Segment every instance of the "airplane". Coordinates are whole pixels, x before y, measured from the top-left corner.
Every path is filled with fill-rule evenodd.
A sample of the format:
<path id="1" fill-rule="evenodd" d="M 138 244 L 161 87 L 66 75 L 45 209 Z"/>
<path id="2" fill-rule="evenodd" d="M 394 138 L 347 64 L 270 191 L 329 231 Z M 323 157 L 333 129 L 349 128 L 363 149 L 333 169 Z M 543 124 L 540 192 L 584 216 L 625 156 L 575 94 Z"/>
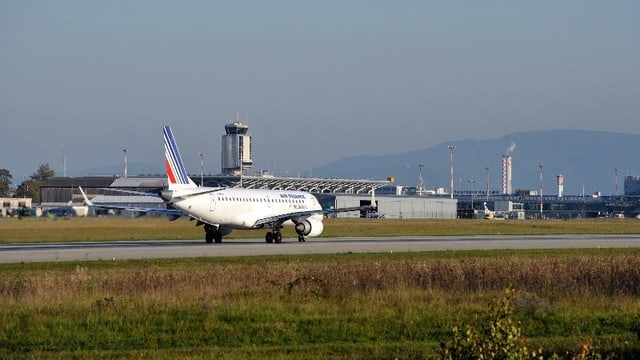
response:
<path id="1" fill-rule="evenodd" d="M 307 237 L 318 237 L 324 229 L 323 220 L 324 216 L 333 213 L 356 211 L 372 211 L 377 209 L 375 198 L 375 188 L 371 189 L 371 205 L 355 207 L 324 210 L 315 196 L 308 192 L 302 191 L 212 187 L 197 186 L 188 175 L 170 126 L 164 126 L 165 163 L 168 180 L 168 189 L 161 191 L 158 196 L 170 207 L 164 211 L 173 220 L 181 215 L 185 215 L 196 221 L 196 226 L 203 225 L 206 243 L 222 243 L 222 238 L 236 229 L 269 229 L 264 238 L 267 243 L 282 243 L 281 231 L 284 225 L 293 225 L 299 242 L 305 242 Z M 159 209 L 150 209 L 112 206 L 95 204 L 89 200 L 82 188 L 80 189 L 86 204 L 90 206 L 134 211 L 160 213 Z"/>
<path id="2" fill-rule="evenodd" d="M 495 215 L 495 212 L 490 210 L 489 209 L 486 202 L 483 203 L 484 209 L 484 219 L 491 220 L 493 220 Z"/>

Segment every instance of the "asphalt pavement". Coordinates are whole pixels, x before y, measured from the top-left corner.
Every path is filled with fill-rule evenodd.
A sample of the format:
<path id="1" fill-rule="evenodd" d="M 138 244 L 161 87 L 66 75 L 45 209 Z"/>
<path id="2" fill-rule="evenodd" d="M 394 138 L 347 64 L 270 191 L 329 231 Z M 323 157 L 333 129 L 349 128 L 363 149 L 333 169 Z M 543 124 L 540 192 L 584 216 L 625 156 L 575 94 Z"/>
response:
<path id="1" fill-rule="evenodd" d="M 268 244 L 262 239 L 225 240 L 222 244 L 207 244 L 200 240 L 163 240 L 50 243 L 10 244 L 0 245 L 0 263 L 60 261 L 109 260 L 205 257 L 255 256 L 289 254 L 352 253 L 379 253 L 402 252 L 514 249 L 604 248 L 640 248 L 640 235 L 549 235 L 545 236 L 462 236 L 440 237 L 384 237 L 368 238 L 352 237 L 330 238 L 313 238 L 301 244 L 295 239 L 284 239 L 282 244 Z"/>

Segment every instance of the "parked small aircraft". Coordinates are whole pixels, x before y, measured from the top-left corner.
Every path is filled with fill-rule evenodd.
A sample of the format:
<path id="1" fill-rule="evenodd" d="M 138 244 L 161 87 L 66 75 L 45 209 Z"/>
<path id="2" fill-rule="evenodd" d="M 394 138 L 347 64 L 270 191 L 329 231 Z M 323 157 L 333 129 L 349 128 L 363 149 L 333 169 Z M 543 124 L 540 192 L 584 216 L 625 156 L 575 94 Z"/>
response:
<path id="1" fill-rule="evenodd" d="M 484 219 L 493 220 L 495 215 L 495 212 L 490 210 L 489 209 L 486 202 L 483 203 L 484 209 Z"/>

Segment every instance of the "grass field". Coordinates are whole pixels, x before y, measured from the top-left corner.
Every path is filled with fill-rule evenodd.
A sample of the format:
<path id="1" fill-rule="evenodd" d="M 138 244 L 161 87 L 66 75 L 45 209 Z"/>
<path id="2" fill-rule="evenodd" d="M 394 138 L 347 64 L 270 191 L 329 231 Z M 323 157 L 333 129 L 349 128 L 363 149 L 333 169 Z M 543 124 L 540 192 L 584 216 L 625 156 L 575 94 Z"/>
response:
<path id="1" fill-rule="evenodd" d="M 640 221 L 633 219 L 622 220 L 606 219 L 572 220 L 565 221 L 561 220 L 494 221 L 480 220 L 369 219 L 326 219 L 323 237 L 349 236 L 392 236 L 396 235 L 409 236 L 430 235 L 435 236 L 458 235 L 526 235 L 549 234 L 640 234 Z M 200 227 L 196 227 L 194 222 L 183 219 L 168 221 L 165 217 L 151 218 L 145 217 L 132 219 L 120 218 L 44 218 L 0 219 L 0 243 L 17 242 L 84 241 L 159 239 L 204 239 L 204 230 Z M 263 238 L 265 230 L 257 231 L 234 231 L 228 238 Z M 285 227 L 282 235 L 286 238 L 296 238 L 292 227 Z"/>
<path id="2" fill-rule="evenodd" d="M 516 289 L 515 316 L 533 349 L 542 347 L 547 356 L 554 352 L 566 357 L 577 352 L 586 340 L 591 338 L 598 353 L 640 359 L 640 249 L 594 249 L 586 250 L 444 252 L 422 253 L 309 255 L 236 258 L 213 258 L 10 264 L 0 264 L 0 358 L 225 358 L 229 359 L 246 358 L 436 358 L 441 343 L 451 341 L 453 326 L 463 324 L 478 326 L 484 322 L 487 305 L 511 285 Z M 436 221 L 339 219 L 326 221 L 327 236 L 374 236 L 397 232 L 406 235 L 586 233 L 640 233 L 640 222 L 607 220 L 508 222 L 457 220 Z M 163 219 L 44 219 L 0 220 L 0 241 L 69 241 L 82 239 L 201 238 L 201 229 L 186 221 L 169 222 Z M 262 237 L 262 232 L 238 232 L 236 236 Z"/>

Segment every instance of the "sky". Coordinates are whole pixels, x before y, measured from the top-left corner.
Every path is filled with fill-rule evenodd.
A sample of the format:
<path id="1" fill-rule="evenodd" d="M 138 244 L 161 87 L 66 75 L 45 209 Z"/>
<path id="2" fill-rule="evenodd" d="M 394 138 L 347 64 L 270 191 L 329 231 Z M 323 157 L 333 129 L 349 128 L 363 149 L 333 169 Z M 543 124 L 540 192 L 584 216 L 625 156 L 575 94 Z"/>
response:
<path id="1" fill-rule="evenodd" d="M 2 147 L 0 163 L 18 183 L 46 162 L 62 176 L 65 160 L 68 176 L 90 175 L 88 169 L 122 165 L 125 147 L 129 164 L 147 164 L 163 172 L 162 125 L 171 125 L 189 173 L 200 173 L 200 153 L 205 152 L 205 173 L 220 173 L 220 147 L 225 124 L 239 120 L 248 124 L 253 140 L 253 170 L 265 169 L 282 176 L 306 175 L 315 168 L 347 156 L 393 154 L 425 148 L 449 140 L 497 138 L 514 132 L 553 129 L 581 129 L 640 134 L 640 2 L 575 0 L 557 1 L 332 1 L 142 1 L 48 1 L 0 0 L 0 116 Z"/>

